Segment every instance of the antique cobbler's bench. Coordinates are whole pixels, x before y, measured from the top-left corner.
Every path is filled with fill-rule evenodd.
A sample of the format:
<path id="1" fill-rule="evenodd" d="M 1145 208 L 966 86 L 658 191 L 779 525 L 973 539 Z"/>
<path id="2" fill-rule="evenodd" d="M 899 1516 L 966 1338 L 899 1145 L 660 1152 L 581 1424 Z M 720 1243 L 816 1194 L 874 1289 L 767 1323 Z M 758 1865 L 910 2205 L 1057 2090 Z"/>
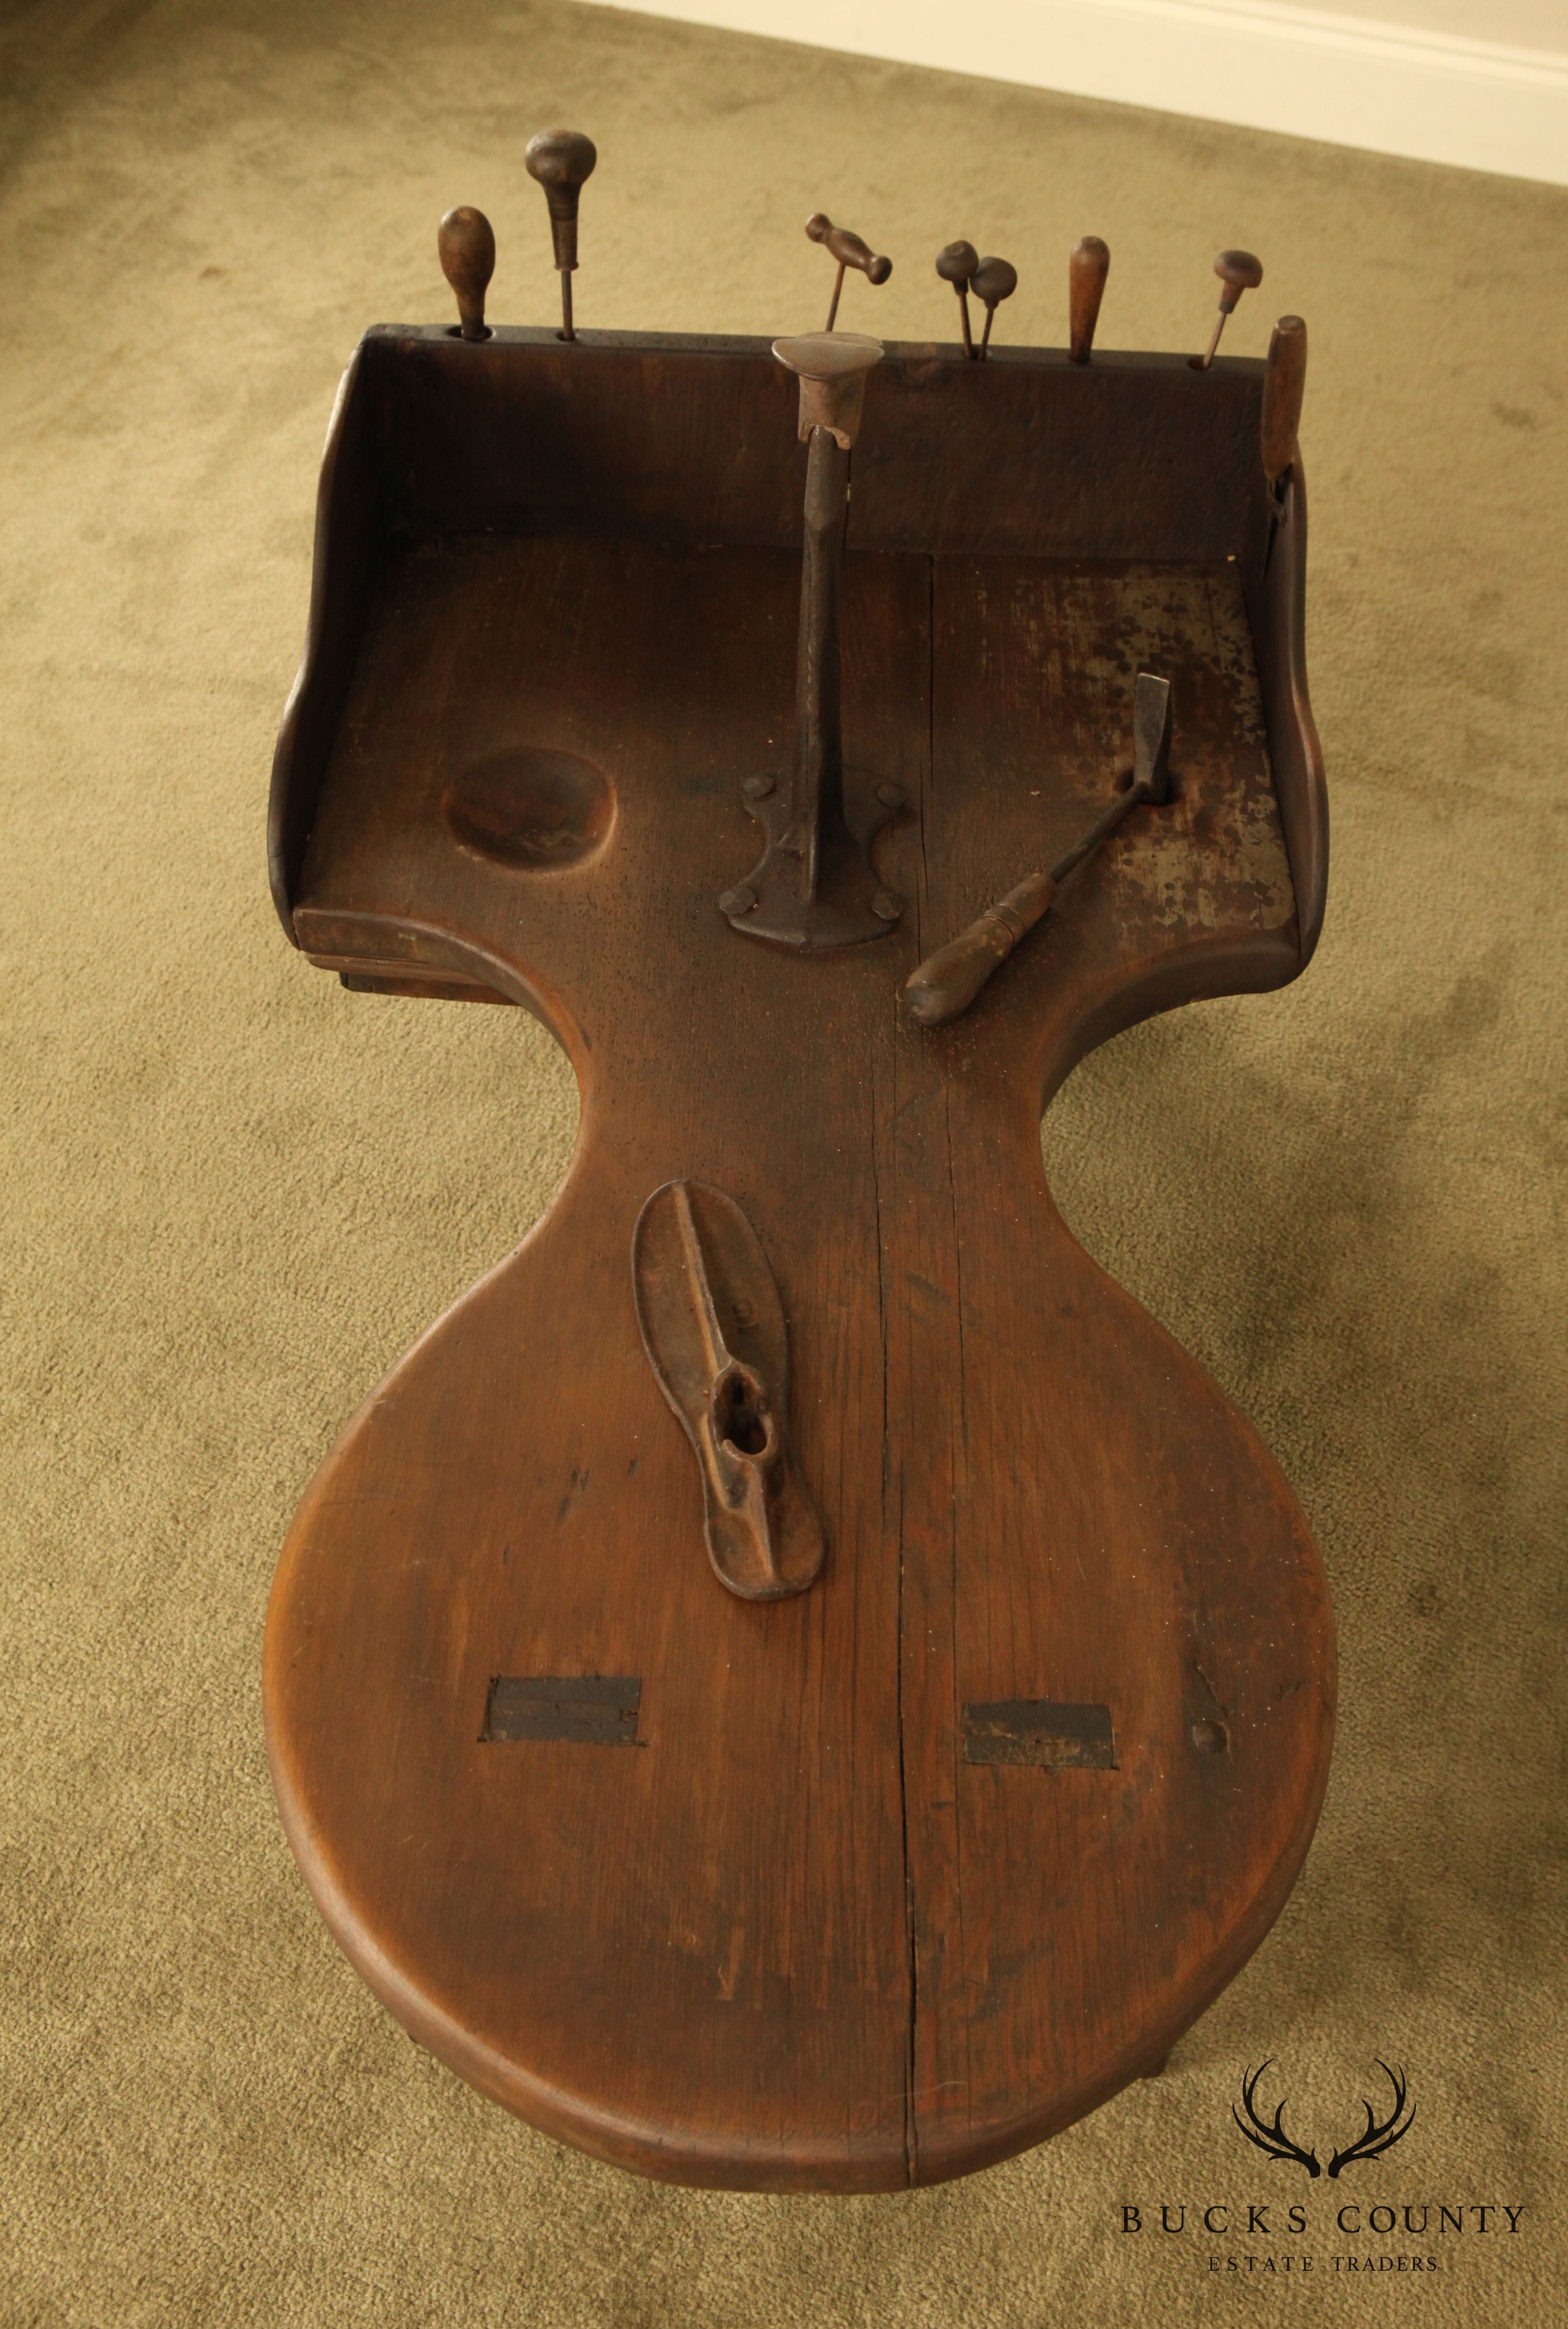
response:
<path id="1" fill-rule="evenodd" d="M 741 2188 L 880 2190 L 963 2173 L 1047 2136 L 1157 2063 L 1263 1938 L 1302 1863 L 1324 1790 L 1335 1697 L 1331 1613 L 1306 1522 L 1270 1455 L 1199 1366 L 1086 1256 L 1057 1217 L 1041 1172 L 1040 1110 L 1082 1054 L 1134 1020 L 1195 998 L 1283 985 L 1310 959 L 1324 910 L 1327 810 L 1302 656 L 1305 505 L 1296 441 L 1306 336 L 1285 318 L 1267 363 L 1094 350 L 1103 245 L 1073 253 L 1067 350 L 1000 344 L 1011 268 L 950 245 L 931 291 L 953 344 L 886 344 L 839 327 L 770 343 L 576 330 L 487 328 L 489 227 L 460 211 L 442 229 L 463 325 L 370 331 L 345 374 L 324 461 L 308 644 L 277 751 L 270 835 L 273 894 L 291 941 L 353 989 L 524 1005 L 552 1029 L 577 1072 L 583 1118 L 571 1171 L 548 1215 L 399 1363 L 326 1457 L 286 1539 L 269 1611 L 264 1683 L 271 1760 L 287 1834 L 330 1928 L 390 2011 L 469 2081 L 547 2131 L 646 2173 Z M 569 295 L 587 141 L 559 133 L 533 146 Z M 863 324 L 887 264 L 822 217 L 812 221 Z M 1221 317 L 1262 270 L 1225 253 Z"/>

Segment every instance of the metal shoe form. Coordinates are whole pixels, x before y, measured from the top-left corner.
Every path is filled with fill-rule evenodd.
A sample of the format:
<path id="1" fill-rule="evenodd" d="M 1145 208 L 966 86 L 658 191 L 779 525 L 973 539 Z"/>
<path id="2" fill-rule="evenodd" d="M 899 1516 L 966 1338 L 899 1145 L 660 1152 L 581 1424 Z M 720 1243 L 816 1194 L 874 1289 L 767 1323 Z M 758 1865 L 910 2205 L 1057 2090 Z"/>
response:
<path id="1" fill-rule="evenodd" d="M 734 1201 L 707 1183 L 675 1180 L 655 1191 L 641 1212 L 634 1236 L 633 1268 L 638 1318 L 650 1363 L 699 1460 L 704 1503 L 704 1533 L 711 1563 L 721 1582 L 744 1599 L 774 1599 L 806 1590 L 821 1571 L 826 1550 L 822 1522 L 800 1476 L 788 1444 L 788 1334 L 777 1287 L 756 1232 Z"/>

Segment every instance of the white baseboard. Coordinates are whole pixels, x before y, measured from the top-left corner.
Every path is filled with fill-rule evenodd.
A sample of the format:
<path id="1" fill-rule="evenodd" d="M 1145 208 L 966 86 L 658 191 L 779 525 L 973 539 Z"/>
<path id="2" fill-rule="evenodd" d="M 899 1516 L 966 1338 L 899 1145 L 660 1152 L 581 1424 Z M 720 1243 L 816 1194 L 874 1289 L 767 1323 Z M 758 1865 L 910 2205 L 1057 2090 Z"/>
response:
<path id="1" fill-rule="evenodd" d="M 954 71 L 972 72 L 977 57 L 989 61 L 991 78 L 1405 156 L 1556 184 L 1568 184 L 1568 56 L 1453 36 L 1370 18 L 1282 5 L 1282 0 L 606 0 L 643 13 Z"/>

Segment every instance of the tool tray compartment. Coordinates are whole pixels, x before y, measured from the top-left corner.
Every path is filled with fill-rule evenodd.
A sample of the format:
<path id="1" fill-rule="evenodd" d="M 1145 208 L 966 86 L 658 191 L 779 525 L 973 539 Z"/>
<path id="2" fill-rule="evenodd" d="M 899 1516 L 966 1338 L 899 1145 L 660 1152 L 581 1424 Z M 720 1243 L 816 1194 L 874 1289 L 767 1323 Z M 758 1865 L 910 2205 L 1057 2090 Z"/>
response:
<path id="1" fill-rule="evenodd" d="M 789 760 L 805 453 L 795 433 L 796 383 L 762 340 L 500 330 L 477 344 L 435 327 L 368 332 L 344 375 L 323 462 L 307 647 L 277 744 L 268 828 L 272 891 L 290 938 L 354 985 L 549 1005 L 493 948 L 473 943 L 471 900 L 503 887 L 521 944 L 569 870 L 575 911 L 615 892 L 615 835 L 634 806 L 677 835 L 672 873 L 711 900 L 756 853 L 741 781 Z M 1213 963 L 1195 974 L 1188 945 L 1181 995 L 1282 984 L 1316 944 L 1326 880 L 1326 808 L 1301 650 L 1306 512 L 1298 463 L 1278 523 L 1258 457 L 1263 365 L 1224 357 L 1199 373 L 1183 357 L 999 348 L 974 364 L 956 347 L 892 343 L 870 380 L 852 468 L 844 572 L 845 754 L 852 763 L 915 768 L 919 789 L 878 849 L 906 894 L 939 852 L 953 902 L 922 925 L 928 946 L 1076 836 L 1128 767 L 1131 678 L 1146 666 L 1173 682 L 1175 800 L 1156 847 L 1107 852 L 1083 883 L 1146 952 L 1162 927 L 1208 933 Z"/>

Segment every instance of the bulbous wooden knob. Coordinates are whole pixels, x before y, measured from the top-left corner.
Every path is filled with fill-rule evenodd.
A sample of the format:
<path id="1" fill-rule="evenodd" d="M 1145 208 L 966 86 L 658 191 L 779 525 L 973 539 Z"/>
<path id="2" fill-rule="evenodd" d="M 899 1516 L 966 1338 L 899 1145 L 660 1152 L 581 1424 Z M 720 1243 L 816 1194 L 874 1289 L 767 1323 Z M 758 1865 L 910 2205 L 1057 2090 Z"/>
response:
<path id="1" fill-rule="evenodd" d="M 1082 364 L 1089 362 L 1110 263 L 1109 247 L 1098 237 L 1085 236 L 1074 247 L 1069 262 L 1069 355 L 1072 362 Z"/>
<path id="2" fill-rule="evenodd" d="M 577 269 L 577 225 L 581 188 L 596 166 L 596 148 L 583 133 L 560 129 L 540 132 L 530 140 L 525 151 L 525 167 L 545 191 L 552 229 L 557 269 L 565 272 Z"/>
<path id="3" fill-rule="evenodd" d="M 1017 269 L 1009 262 L 998 257 L 985 257 L 971 279 L 971 288 L 986 307 L 986 320 L 979 352 L 982 360 L 987 352 L 996 307 L 1016 290 L 1018 281 Z"/>
<path id="4" fill-rule="evenodd" d="M 824 213 L 814 213 L 806 221 L 805 231 L 812 240 L 822 245 L 839 265 L 825 329 L 831 332 L 834 327 L 846 269 L 852 267 L 865 273 L 873 286 L 885 283 L 893 270 L 890 258 L 873 254 L 863 239 L 849 231 L 835 226 Z"/>
<path id="5" fill-rule="evenodd" d="M 1293 463 L 1303 399 L 1307 353 L 1307 328 L 1301 317 L 1291 316 L 1280 318 L 1272 333 L 1265 373 L 1261 429 L 1263 464 L 1270 486 L 1276 486 Z"/>
<path id="6" fill-rule="evenodd" d="M 495 264 L 495 243 L 492 226 L 483 212 L 463 204 L 446 212 L 438 227 L 438 253 L 443 271 L 457 299 L 462 338 L 479 342 L 491 335 L 484 323 L 485 297 Z"/>
<path id="7" fill-rule="evenodd" d="M 1263 265 L 1253 254 L 1244 250 L 1229 250 L 1219 252 L 1213 268 L 1222 285 L 1218 314 L 1208 347 L 1203 356 L 1188 359 L 1193 369 L 1207 370 L 1213 362 L 1227 316 L 1235 310 L 1244 291 L 1259 286 L 1263 278 Z"/>
<path id="8" fill-rule="evenodd" d="M 866 274 L 872 284 L 880 285 L 887 280 L 892 270 L 892 261 L 888 257 L 874 255 L 863 239 L 849 231 L 835 226 L 826 214 L 813 213 L 807 222 L 805 230 L 809 237 L 824 247 L 841 267 L 854 267 Z"/>
<path id="9" fill-rule="evenodd" d="M 1226 250 L 1218 254 L 1214 264 L 1214 271 L 1222 281 L 1221 310 L 1227 315 L 1234 311 L 1244 290 L 1261 286 L 1263 271 L 1260 260 L 1249 251 Z"/>
<path id="10" fill-rule="evenodd" d="M 981 263 L 973 244 L 962 238 L 944 246 L 935 260 L 936 272 L 941 278 L 952 284 L 959 301 L 962 343 L 966 356 L 972 358 L 974 352 L 971 328 L 967 295 L 973 277 Z"/>

